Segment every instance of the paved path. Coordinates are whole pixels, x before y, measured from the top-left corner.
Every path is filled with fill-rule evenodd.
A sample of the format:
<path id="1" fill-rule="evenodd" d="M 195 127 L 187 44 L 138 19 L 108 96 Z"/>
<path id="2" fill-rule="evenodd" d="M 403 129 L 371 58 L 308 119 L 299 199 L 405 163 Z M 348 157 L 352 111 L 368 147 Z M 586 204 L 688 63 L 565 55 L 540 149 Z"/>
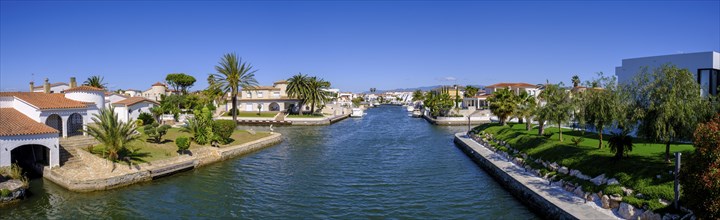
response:
<path id="1" fill-rule="evenodd" d="M 571 193 L 564 190 L 560 187 L 554 186 L 550 186 L 547 180 L 527 172 L 522 168 L 508 161 L 503 157 L 499 155 L 469 138 L 463 133 L 457 133 L 455 136 L 479 154 L 522 184 L 554 205 L 578 219 L 620 219 L 611 213 L 612 211 L 603 209 L 595 205 L 591 202 L 586 203 L 584 199 L 579 198 Z"/>

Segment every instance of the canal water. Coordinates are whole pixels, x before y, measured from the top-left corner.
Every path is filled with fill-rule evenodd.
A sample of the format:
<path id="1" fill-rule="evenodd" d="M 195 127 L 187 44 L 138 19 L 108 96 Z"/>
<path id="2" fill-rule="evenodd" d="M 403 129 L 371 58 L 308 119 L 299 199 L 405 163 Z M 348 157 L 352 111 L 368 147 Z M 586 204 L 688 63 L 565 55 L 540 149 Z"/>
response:
<path id="1" fill-rule="evenodd" d="M 0 208 L 0 219 L 71 218 L 83 217 L 98 218 L 222 218 L 235 217 L 257 219 L 331 218 L 336 219 L 379 218 L 448 219 L 533 219 L 537 217 L 507 192 L 454 145 L 451 134 L 467 130 L 464 126 L 451 127 L 433 126 L 422 119 L 409 117 L 405 109 L 398 106 L 384 106 L 367 110 L 364 118 L 350 118 L 328 126 L 306 127 L 280 127 L 274 129 L 285 136 L 281 144 L 244 156 L 150 182 L 108 191 L 85 193 L 70 192 L 48 181 L 37 179 L 31 181 L 32 196 L 18 203 Z M 255 127 L 254 130 L 267 130 L 267 127 Z"/>

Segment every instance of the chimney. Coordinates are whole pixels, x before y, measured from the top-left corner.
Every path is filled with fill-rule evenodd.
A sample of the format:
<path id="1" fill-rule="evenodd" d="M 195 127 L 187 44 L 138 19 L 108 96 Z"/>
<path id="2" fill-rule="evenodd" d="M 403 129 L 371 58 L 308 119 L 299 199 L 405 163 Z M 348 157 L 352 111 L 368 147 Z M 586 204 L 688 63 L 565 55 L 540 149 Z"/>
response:
<path id="1" fill-rule="evenodd" d="M 49 79 L 47 78 L 45 78 L 44 87 L 43 85 L 44 89 L 44 93 L 49 94 L 50 92 L 50 86 Z"/>
<path id="2" fill-rule="evenodd" d="M 74 88 L 77 87 L 76 78 L 74 77 L 70 77 L 70 88 Z"/>
<path id="3" fill-rule="evenodd" d="M 34 92 L 34 83 L 32 80 L 29 84 L 30 90 L 29 92 Z"/>

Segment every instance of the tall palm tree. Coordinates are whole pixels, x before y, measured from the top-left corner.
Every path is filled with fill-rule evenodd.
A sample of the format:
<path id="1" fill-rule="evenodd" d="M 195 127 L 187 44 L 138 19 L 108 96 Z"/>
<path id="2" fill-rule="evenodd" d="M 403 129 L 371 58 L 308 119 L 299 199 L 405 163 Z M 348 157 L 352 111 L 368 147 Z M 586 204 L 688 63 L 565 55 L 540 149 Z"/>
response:
<path id="1" fill-rule="evenodd" d="M 137 132 L 135 123 L 122 122 L 118 119 L 118 115 L 116 114 L 112 105 L 110 107 L 101 109 L 99 114 L 94 114 L 93 120 L 94 124 L 87 126 L 84 131 L 89 135 L 93 137 L 103 145 L 108 153 L 108 158 L 113 161 L 117 160 L 120 152 L 127 151 L 127 147 L 129 142 L 139 139 L 140 137 L 139 133 Z"/>
<path id="2" fill-rule="evenodd" d="M 95 88 L 105 89 L 107 84 L 105 83 L 103 83 L 104 77 L 99 76 L 95 75 L 88 78 L 83 82 L 83 85 L 88 86 L 97 87 Z"/>
<path id="3" fill-rule="evenodd" d="M 515 111 L 517 107 L 517 99 L 515 94 L 511 91 L 507 89 L 501 89 L 494 92 L 491 97 L 487 98 L 490 103 L 490 109 L 493 114 L 497 116 L 502 126 L 506 125 L 506 121 Z"/>
<path id="4" fill-rule="evenodd" d="M 311 102 L 311 113 L 314 114 L 315 112 L 315 106 L 326 103 L 330 98 L 331 94 L 323 89 L 330 88 L 330 83 L 320 78 L 314 77 L 310 77 L 307 84 L 309 89 L 305 97 L 307 102 Z"/>
<path id="5" fill-rule="evenodd" d="M 573 87 L 578 87 L 580 82 L 580 79 L 578 75 L 574 75 L 571 80 L 573 84 Z"/>
<path id="6" fill-rule="evenodd" d="M 521 120 L 525 119 L 526 128 L 528 131 L 531 130 L 531 118 L 533 115 L 537 106 L 536 98 L 525 91 L 523 91 L 517 97 L 517 107 L 515 115 Z"/>
<path id="7" fill-rule="evenodd" d="M 221 88 L 224 93 L 230 92 L 233 107 L 231 111 L 234 122 L 237 120 L 237 99 L 238 91 L 242 88 L 244 89 L 253 88 L 258 85 L 257 81 L 254 73 L 258 70 L 252 70 L 252 65 L 242 61 L 242 59 L 237 57 L 236 53 L 229 53 L 224 55 L 219 63 L 215 68 L 218 73 L 212 74 L 215 86 Z"/>
<path id="8" fill-rule="evenodd" d="M 299 73 L 286 80 L 288 81 L 288 85 L 286 89 L 287 93 L 289 97 L 294 98 L 300 99 L 299 108 L 299 114 L 302 115 L 303 113 L 303 107 L 305 103 L 307 95 L 309 94 L 310 87 L 309 86 L 309 78 L 306 74 Z"/>

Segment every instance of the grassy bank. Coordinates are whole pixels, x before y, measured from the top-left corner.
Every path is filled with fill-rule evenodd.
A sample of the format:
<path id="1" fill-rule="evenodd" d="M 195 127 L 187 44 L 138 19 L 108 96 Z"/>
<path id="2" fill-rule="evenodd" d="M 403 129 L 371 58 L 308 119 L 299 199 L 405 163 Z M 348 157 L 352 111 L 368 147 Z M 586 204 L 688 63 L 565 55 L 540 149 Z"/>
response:
<path id="1" fill-rule="evenodd" d="M 607 146 L 608 134 L 603 139 L 603 149 L 598 149 L 599 140 L 596 133 L 573 131 L 569 129 L 563 129 L 563 142 L 559 141 L 558 128 L 546 128 L 545 135 L 540 136 L 537 129 L 525 130 L 525 124 L 510 124 L 510 126 L 501 126 L 497 124 L 486 124 L 474 128 L 475 132 L 484 131 L 492 134 L 497 138 L 507 141 L 510 145 L 534 158 L 539 158 L 546 161 L 552 161 L 569 168 L 579 170 L 583 173 L 592 177 L 604 174 L 609 178 L 613 177 L 619 180 L 622 185 L 629 187 L 644 195 L 644 200 L 633 196 L 625 197 L 625 201 L 635 205 L 644 204 L 653 209 L 664 207 L 658 202 L 658 198 L 671 201 L 673 197 L 673 176 L 669 172 L 673 170 L 674 164 L 664 162 L 665 145 L 661 144 L 649 143 L 640 139 L 634 139 L 635 145 L 627 158 L 618 161 L 613 159 L 614 155 Z M 688 144 L 671 145 L 671 152 L 681 152 L 688 153 L 693 151 L 693 147 Z M 604 190 L 605 194 L 617 193 L 622 194 L 618 186 L 597 187 L 597 189 Z M 584 139 L 577 146 L 570 140 L 580 137 Z"/>
<path id="2" fill-rule="evenodd" d="M 171 128 L 163 138 L 163 140 L 159 143 L 155 143 L 148 140 L 146 135 L 142 134 L 142 139 L 130 143 L 130 148 L 136 150 L 133 155 L 137 156 L 139 162 L 150 162 L 165 159 L 172 157 L 178 156 L 177 147 L 174 141 L 177 137 L 191 137 L 192 135 L 186 132 L 182 132 L 179 128 Z M 220 148 L 225 147 L 238 145 L 270 136 L 270 132 L 256 132 L 252 134 L 244 130 L 235 130 L 231 136 L 234 141 L 226 145 L 221 145 Z M 102 156 L 105 147 L 101 145 L 96 145 L 89 151 L 94 154 Z M 191 143 L 190 150 L 210 145 L 199 145 L 195 143 Z"/>

